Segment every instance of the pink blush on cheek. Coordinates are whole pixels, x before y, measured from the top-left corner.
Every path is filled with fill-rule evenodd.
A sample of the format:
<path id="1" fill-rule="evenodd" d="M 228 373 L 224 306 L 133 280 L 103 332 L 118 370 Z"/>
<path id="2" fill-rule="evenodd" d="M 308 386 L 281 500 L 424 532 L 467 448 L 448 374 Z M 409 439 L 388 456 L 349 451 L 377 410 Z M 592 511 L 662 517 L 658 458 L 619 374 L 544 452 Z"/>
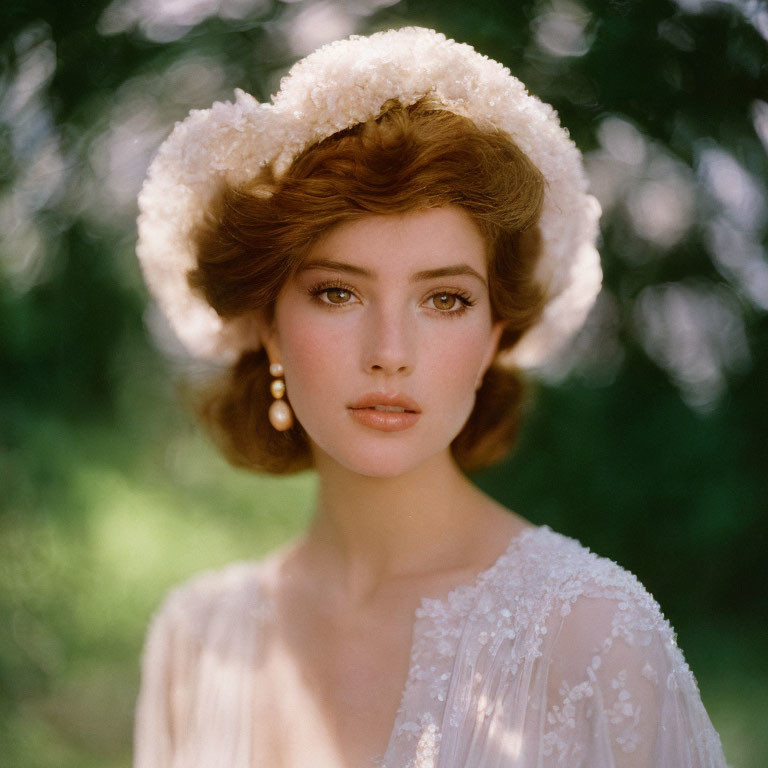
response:
<path id="1" fill-rule="evenodd" d="M 330 329 L 309 321 L 291 333 L 290 349 L 286 349 L 286 361 L 294 374 L 300 372 L 301 378 L 320 386 L 322 381 L 327 378 L 334 378 L 340 375 L 340 369 L 348 370 L 351 364 L 351 352 L 348 335 L 336 328 Z"/>

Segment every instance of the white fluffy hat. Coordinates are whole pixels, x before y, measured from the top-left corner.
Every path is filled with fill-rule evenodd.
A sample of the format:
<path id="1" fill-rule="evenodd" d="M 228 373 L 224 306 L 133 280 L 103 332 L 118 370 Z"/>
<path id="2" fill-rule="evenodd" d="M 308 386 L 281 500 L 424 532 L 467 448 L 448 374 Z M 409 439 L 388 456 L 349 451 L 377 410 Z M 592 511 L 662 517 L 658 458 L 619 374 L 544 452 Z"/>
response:
<path id="1" fill-rule="evenodd" d="M 270 103 L 263 104 L 239 89 L 234 103 L 216 102 L 208 110 L 192 110 L 187 118 L 177 124 L 154 158 L 139 196 L 138 253 L 145 280 L 179 338 L 192 355 L 232 363 L 243 350 L 254 347 L 252 331 L 246 339 L 241 323 L 223 321 L 203 297 L 189 288 L 185 274 L 197 265 L 191 234 L 197 228 L 222 181 L 234 187 L 247 184 L 269 163 L 279 178 L 301 150 L 337 132 L 379 115 L 383 104 L 394 97 L 407 106 L 427 95 L 450 111 L 471 118 L 480 128 L 505 131 L 545 176 L 546 186 L 541 221 L 542 251 L 535 276 L 548 298 L 542 317 L 501 360 L 502 364 L 527 368 L 544 364 L 582 325 L 600 290 L 602 275 L 596 244 L 600 206 L 588 192 L 580 153 L 561 125 L 553 108 L 527 93 L 523 84 L 502 65 L 432 30 L 411 27 L 338 41 L 322 47 L 294 65 Z"/>

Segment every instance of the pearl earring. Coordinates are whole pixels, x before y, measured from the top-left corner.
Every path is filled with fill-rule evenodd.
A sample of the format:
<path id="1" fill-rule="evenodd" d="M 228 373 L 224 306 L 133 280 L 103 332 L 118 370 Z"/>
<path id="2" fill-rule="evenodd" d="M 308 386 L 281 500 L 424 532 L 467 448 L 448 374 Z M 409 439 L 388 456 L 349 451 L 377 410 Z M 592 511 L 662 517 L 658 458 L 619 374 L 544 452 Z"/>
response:
<path id="1" fill-rule="evenodd" d="M 283 366 L 279 363 L 271 363 L 269 369 L 270 373 L 274 378 L 270 384 L 270 389 L 271 393 L 275 399 L 270 406 L 268 413 L 269 420 L 273 427 L 278 431 L 285 431 L 291 428 L 293 424 L 293 414 L 291 409 L 287 402 L 283 399 L 285 392 L 285 383 L 283 379 L 277 377 L 282 377 L 284 374 Z"/>

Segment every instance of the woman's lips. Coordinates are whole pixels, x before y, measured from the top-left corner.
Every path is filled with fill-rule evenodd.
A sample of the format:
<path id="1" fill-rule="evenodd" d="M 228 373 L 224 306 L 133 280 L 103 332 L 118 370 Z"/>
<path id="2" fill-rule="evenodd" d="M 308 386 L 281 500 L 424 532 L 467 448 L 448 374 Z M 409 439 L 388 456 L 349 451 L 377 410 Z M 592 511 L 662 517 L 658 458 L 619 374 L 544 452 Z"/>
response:
<path id="1" fill-rule="evenodd" d="M 418 421 L 420 414 L 416 412 L 408 411 L 397 412 L 393 411 L 377 410 L 372 407 L 367 407 L 363 408 L 349 408 L 350 412 L 355 419 L 360 423 L 366 426 L 383 431 L 391 432 L 404 430 L 411 427 Z"/>
<path id="2" fill-rule="evenodd" d="M 419 413 L 421 410 L 417 402 L 403 393 L 394 392 L 390 393 L 384 392 L 371 392 L 362 396 L 352 403 L 347 406 L 351 408 L 363 408 L 379 406 L 386 408 L 397 408 L 408 411 Z"/>
<path id="3" fill-rule="evenodd" d="M 366 426 L 383 431 L 398 431 L 406 429 L 412 426 L 418 421 L 420 414 L 420 409 L 417 403 L 406 395 L 399 393 L 370 393 L 360 398 L 348 407 L 354 418 L 360 423 Z"/>

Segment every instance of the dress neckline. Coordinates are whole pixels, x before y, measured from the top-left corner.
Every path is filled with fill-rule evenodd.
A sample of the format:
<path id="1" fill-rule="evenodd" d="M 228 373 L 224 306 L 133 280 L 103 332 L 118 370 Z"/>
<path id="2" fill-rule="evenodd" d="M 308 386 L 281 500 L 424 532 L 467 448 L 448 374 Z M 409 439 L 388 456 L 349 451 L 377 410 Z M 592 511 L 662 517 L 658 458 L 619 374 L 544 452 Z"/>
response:
<path id="1" fill-rule="evenodd" d="M 511 536 L 505 549 L 490 566 L 476 574 L 470 582 L 455 586 L 443 597 L 421 596 L 412 616 L 410 649 L 405 681 L 401 691 L 398 705 L 384 752 L 372 757 L 369 765 L 391 768 L 389 759 L 399 740 L 398 732 L 402 717 L 405 714 L 410 688 L 418 682 L 414 676 L 419 667 L 417 660 L 429 650 L 429 644 L 433 642 L 424 631 L 428 624 L 433 626 L 456 619 L 469 613 L 476 601 L 477 596 L 486 584 L 493 580 L 502 569 L 506 567 L 512 559 L 517 557 L 524 542 L 546 531 L 552 531 L 548 526 L 527 525 L 520 531 Z"/>
<path id="2" fill-rule="evenodd" d="M 460 584 L 453 588 L 443 598 L 435 598 L 424 596 L 420 597 L 420 605 L 416 608 L 415 615 L 416 620 L 427 617 L 436 618 L 465 612 L 473 603 L 475 597 L 482 587 L 491 580 L 502 567 L 506 565 L 510 558 L 516 556 L 524 541 L 530 537 L 549 529 L 547 525 L 541 526 L 530 525 L 525 527 L 511 537 L 504 551 L 489 567 L 477 573 L 469 583 Z"/>
<path id="3" fill-rule="evenodd" d="M 371 765 L 383 768 L 390 768 L 390 755 L 397 746 L 401 722 L 407 708 L 409 692 L 412 686 L 418 684 L 414 674 L 420 665 L 417 660 L 425 655 L 425 643 L 434 643 L 434 639 L 428 637 L 424 630 L 426 624 L 434 625 L 467 614 L 472 607 L 479 592 L 512 558 L 517 556 L 523 543 L 531 537 L 550 530 L 548 526 L 526 526 L 526 527 L 511 537 L 505 550 L 489 567 L 476 574 L 471 583 L 461 584 L 453 588 L 442 598 L 421 597 L 419 606 L 415 609 L 411 627 L 411 640 L 407 673 L 385 751 L 371 759 Z"/>

